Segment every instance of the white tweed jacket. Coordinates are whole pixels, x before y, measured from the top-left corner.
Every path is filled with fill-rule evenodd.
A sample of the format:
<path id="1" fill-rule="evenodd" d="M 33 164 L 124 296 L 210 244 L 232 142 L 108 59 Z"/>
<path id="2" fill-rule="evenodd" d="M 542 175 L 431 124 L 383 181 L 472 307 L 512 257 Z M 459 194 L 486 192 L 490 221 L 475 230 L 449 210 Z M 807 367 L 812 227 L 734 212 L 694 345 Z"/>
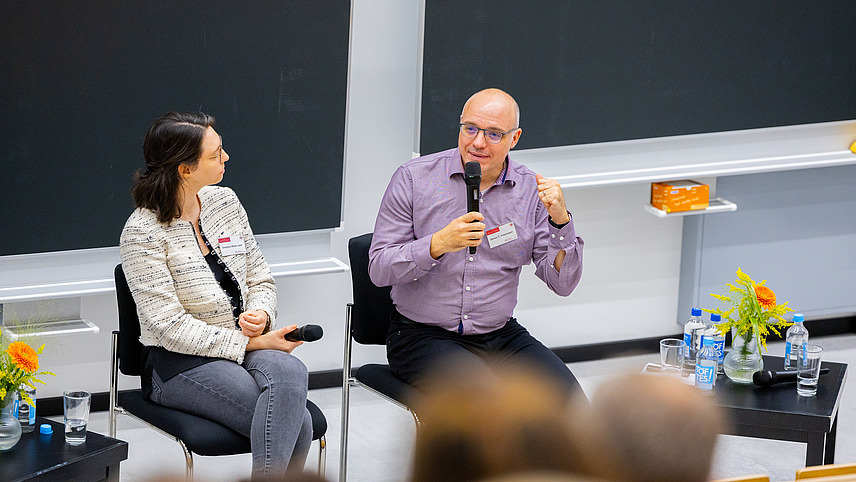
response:
<path id="1" fill-rule="evenodd" d="M 141 343 L 180 353 L 230 359 L 242 364 L 248 339 L 236 326 L 229 298 L 216 280 L 201 251 L 192 224 L 186 221 L 175 220 L 167 224 L 158 222 L 155 213 L 139 207 L 131 214 L 124 227 L 120 241 L 121 262 L 136 304 L 141 326 Z M 211 245 L 237 279 L 244 302 L 244 310 L 263 309 L 270 315 L 272 324 L 276 314 L 276 286 L 269 268 L 251 230 L 245 210 L 232 189 L 209 185 L 198 193 L 201 204 L 200 227 Z M 223 254 L 218 239 L 243 235 L 245 254 Z"/>

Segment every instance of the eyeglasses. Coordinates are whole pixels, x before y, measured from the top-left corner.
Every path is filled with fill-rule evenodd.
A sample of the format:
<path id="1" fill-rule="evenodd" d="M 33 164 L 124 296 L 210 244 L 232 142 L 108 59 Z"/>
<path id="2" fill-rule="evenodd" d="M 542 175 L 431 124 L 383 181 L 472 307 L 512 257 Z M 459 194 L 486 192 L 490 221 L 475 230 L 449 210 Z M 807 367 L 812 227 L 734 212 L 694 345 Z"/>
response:
<path id="1" fill-rule="evenodd" d="M 459 124 L 461 133 L 466 137 L 473 138 L 477 137 L 479 131 L 482 131 L 486 140 L 493 144 L 498 144 L 503 140 L 504 136 L 517 130 L 517 127 L 506 132 L 501 132 L 493 130 L 479 128 L 473 125 L 462 123 Z"/>

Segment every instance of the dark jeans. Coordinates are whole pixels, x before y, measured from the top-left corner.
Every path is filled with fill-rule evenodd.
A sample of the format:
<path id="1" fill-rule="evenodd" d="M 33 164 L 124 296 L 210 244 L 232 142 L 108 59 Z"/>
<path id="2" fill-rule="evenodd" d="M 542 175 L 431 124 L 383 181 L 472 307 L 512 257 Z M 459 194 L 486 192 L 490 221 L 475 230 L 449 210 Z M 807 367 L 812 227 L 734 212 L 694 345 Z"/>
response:
<path id="1" fill-rule="evenodd" d="M 428 376 L 448 362 L 450 368 L 459 363 L 482 364 L 494 369 L 500 369 L 518 364 L 526 364 L 562 386 L 571 396 L 584 396 L 581 386 L 566 365 L 555 354 L 536 339 L 512 317 L 504 327 L 484 335 L 463 335 L 436 327 L 413 322 L 395 312 L 392 317 L 387 338 L 387 356 L 391 370 L 396 376 L 418 388 L 423 389 Z"/>

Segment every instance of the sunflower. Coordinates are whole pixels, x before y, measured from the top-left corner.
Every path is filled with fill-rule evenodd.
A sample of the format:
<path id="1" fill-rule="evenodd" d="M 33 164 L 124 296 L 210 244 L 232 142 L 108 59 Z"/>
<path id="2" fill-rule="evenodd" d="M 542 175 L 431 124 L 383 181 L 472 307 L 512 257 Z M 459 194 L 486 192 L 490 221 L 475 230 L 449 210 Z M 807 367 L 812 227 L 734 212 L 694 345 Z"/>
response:
<path id="1" fill-rule="evenodd" d="M 38 369 L 38 356 L 35 350 L 26 343 L 20 342 L 14 342 L 8 345 L 7 352 L 13 361 L 22 371 L 29 373 L 35 373 Z"/>
<path id="2" fill-rule="evenodd" d="M 776 296 L 774 292 L 769 288 L 765 286 L 761 285 L 755 285 L 754 289 L 757 299 L 761 307 L 768 310 L 773 309 L 776 305 Z"/>

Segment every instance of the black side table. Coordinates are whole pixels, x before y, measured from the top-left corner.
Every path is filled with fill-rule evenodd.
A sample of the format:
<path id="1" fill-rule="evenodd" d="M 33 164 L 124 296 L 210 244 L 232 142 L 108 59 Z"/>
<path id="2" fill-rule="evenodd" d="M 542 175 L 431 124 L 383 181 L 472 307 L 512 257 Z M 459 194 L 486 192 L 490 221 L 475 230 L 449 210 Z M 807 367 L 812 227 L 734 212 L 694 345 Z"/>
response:
<path id="1" fill-rule="evenodd" d="M 0 452 L 0 481 L 8 482 L 27 481 L 119 481 L 119 463 L 128 458 L 128 446 L 126 442 L 88 431 L 85 444 L 72 446 L 65 443 L 64 424 L 38 417 L 36 421 L 36 429 L 33 433 L 23 434 L 20 441 L 9 451 Z M 44 423 L 50 423 L 53 428 L 53 433 L 49 435 L 39 434 L 39 426 Z"/>
<path id="2" fill-rule="evenodd" d="M 830 368 L 829 373 L 820 376 L 816 397 L 802 397 L 797 394 L 795 383 L 785 383 L 764 387 L 734 383 L 723 374 L 717 379 L 714 400 L 717 405 L 723 407 L 731 425 L 724 433 L 735 435 L 807 443 L 806 466 L 834 463 L 834 457 L 838 410 L 843 386 L 847 375 L 847 364 L 823 361 L 821 366 Z M 764 356 L 764 369 L 782 370 L 784 363 L 783 357 Z"/>

